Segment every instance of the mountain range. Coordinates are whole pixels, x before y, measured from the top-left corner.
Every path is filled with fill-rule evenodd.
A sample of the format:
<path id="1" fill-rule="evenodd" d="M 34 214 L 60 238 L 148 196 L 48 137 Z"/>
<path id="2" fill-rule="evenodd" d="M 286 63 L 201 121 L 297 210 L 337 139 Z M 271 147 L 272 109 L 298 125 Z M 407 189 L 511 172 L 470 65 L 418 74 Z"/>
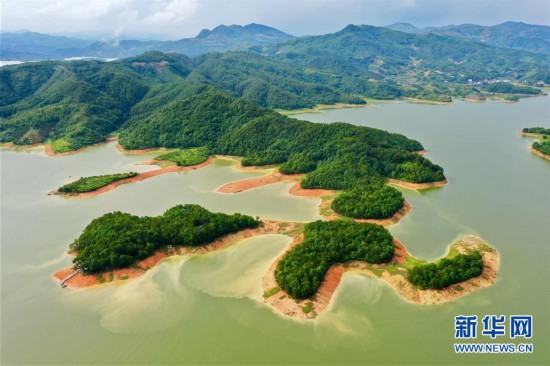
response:
<path id="1" fill-rule="evenodd" d="M 486 26 L 471 24 L 451 25 L 440 27 L 432 27 L 418 28 L 408 23 L 395 23 L 386 27 L 390 29 L 413 34 L 426 34 L 430 33 L 444 35 L 460 37 L 470 39 L 500 47 L 550 54 L 550 27 L 542 25 L 534 25 L 518 22 L 505 22 L 494 26 Z"/>
<path id="2" fill-rule="evenodd" d="M 169 53 L 180 53 L 188 55 L 195 55 L 213 52 L 222 52 L 230 50 L 246 50 L 252 47 L 260 47 L 283 42 L 294 37 L 274 28 L 253 23 L 244 26 L 236 25 L 220 25 L 211 30 L 204 29 L 195 37 L 182 39 L 174 41 L 150 41 L 126 40 L 103 42 L 95 42 L 59 36 L 53 36 L 31 32 L 17 33 L 1 33 L 0 52 L 2 60 L 18 60 L 22 61 L 37 60 L 56 60 L 75 57 L 92 57 L 104 59 L 128 57 L 151 51 L 157 51 Z"/>
<path id="3" fill-rule="evenodd" d="M 21 61 L 38 60 L 58 60 L 75 57 L 94 57 L 103 59 L 129 57 L 151 51 L 182 53 L 190 56 L 214 52 L 237 51 L 248 51 L 263 52 L 265 47 L 284 43 L 298 38 L 271 27 L 252 23 L 247 25 L 220 25 L 211 30 L 203 29 L 196 37 L 186 38 L 174 41 L 142 40 L 94 41 L 29 32 L 15 33 L 1 33 L 0 52 L 2 60 L 17 60 Z M 550 54 L 550 26 L 534 25 L 517 22 L 506 22 L 493 26 L 487 26 L 468 24 L 419 28 L 407 23 L 397 23 L 384 27 L 392 30 L 417 35 L 432 34 L 462 38 L 504 48 L 523 50 L 532 52 Z M 302 39 L 310 37 L 299 37 Z"/>
<path id="4" fill-rule="evenodd" d="M 476 96 L 482 98 L 486 94 L 541 94 L 540 90 L 532 85 L 550 84 L 550 55 L 500 47 L 470 39 L 433 33 L 415 34 L 366 25 L 350 25 L 335 33 L 295 38 L 271 28 L 254 25 L 222 27 L 203 31 L 190 41 L 173 41 L 170 45 L 186 43 L 188 48 L 236 49 L 190 56 L 180 53 L 149 52 L 108 62 L 96 61 L 45 61 L 0 67 L 0 142 L 13 142 L 23 144 L 52 141 L 54 151 L 70 150 L 105 140 L 108 134 L 130 125 L 137 126 L 137 121 L 159 121 L 166 124 L 166 131 L 171 130 L 177 122 L 179 113 L 189 113 L 189 118 L 231 124 L 221 110 L 213 110 L 212 102 L 220 98 L 240 111 L 249 111 L 254 114 L 255 107 L 290 110 L 334 103 L 365 104 L 367 98 L 379 99 L 414 98 L 439 102 L 451 102 L 453 97 Z M 136 130 L 131 141 L 142 141 L 140 147 L 154 141 L 164 147 L 171 134 L 157 136 L 155 129 L 147 128 Z M 177 102 L 200 94 L 211 97 L 211 101 L 197 99 L 190 105 Z M 55 39 L 65 44 L 77 42 L 72 38 Z M 85 49 L 92 49 L 95 44 L 89 44 Z M 173 104 L 177 109 L 165 109 Z M 507 96 L 517 100 L 517 95 Z"/>

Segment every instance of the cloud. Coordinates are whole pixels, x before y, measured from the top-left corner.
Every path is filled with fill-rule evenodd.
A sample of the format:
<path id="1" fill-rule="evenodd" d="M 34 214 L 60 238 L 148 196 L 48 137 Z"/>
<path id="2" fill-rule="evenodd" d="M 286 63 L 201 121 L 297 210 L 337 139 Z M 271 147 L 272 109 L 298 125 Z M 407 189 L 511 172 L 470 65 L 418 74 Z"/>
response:
<path id="1" fill-rule="evenodd" d="M 253 22 L 269 25 L 295 35 L 319 34 L 337 31 L 349 23 L 358 24 L 387 25 L 396 22 L 407 22 L 420 26 L 472 23 L 490 25 L 510 20 L 538 24 L 549 24 L 550 4 L 547 0 L 378 0 L 149 0 L 2 0 L 2 30 L 27 28 L 35 31 L 49 33 L 73 33 L 86 31 L 117 32 L 124 34 L 165 34 L 174 39 L 196 35 L 202 28 L 211 28 L 221 24 L 247 24 Z"/>
<path id="2" fill-rule="evenodd" d="M 181 24 L 194 15 L 200 0 L 52 0 L 48 1 L 38 0 L 2 0 L 2 29 L 9 29 L 27 28 L 38 31 L 46 32 L 99 30 L 120 31 L 142 31 L 146 28 L 158 28 L 166 32 Z"/>
<path id="3" fill-rule="evenodd" d="M 144 19 L 145 21 L 153 24 L 166 22 L 175 23 L 183 21 L 187 19 L 192 16 L 195 12 L 197 8 L 198 2 L 194 0 L 173 0 L 162 9 L 157 11 Z"/>

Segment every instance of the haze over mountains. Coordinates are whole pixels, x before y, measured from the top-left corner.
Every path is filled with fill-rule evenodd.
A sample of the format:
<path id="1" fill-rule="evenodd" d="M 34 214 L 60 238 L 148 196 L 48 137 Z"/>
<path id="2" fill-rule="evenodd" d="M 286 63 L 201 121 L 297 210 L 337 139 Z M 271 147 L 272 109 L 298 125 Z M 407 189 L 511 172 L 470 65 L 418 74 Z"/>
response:
<path id="1" fill-rule="evenodd" d="M 466 38 L 505 48 L 509 48 L 550 54 L 550 27 L 542 25 L 534 25 L 517 22 L 507 22 L 493 26 L 484 26 L 472 24 L 452 25 L 441 27 L 432 27 L 418 28 L 408 23 L 395 23 L 386 27 L 390 29 L 413 34 L 429 34 L 429 33 Z"/>
<path id="2" fill-rule="evenodd" d="M 93 41 L 61 36 L 54 36 L 32 32 L 14 33 L 1 33 L 0 55 L 2 60 L 17 60 L 21 61 L 40 60 L 60 60 L 73 57 L 119 58 L 133 56 L 150 51 L 158 51 L 166 53 L 181 53 L 192 56 L 211 52 L 242 51 L 263 52 L 265 47 L 287 42 L 297 38 L 274 28 L 253 23 L 244 26 L 236 25 L 220 25 L 211 30 L 204 29 L 195 37 L 171 41 L 152 40 L 148 41 L 132 40 L 108 41 Z M 434 34 L 462 38 L 504 48 L 523 50 L 532 52 L 550 54 L 550 27 L 542 25 L 533 25 L 516 22 L 507 22 L 493 26 L 484 26 L 471 24 L 451 25 L 437 28 L 433 27 L 419 28 L 407 23 L 396 23 L 385 27 L 392 30 L 417 35 Z M 306 36 L 298 39 L 306 39 L 311 38 Z M 373 29 L 381 27 L 370 27 Z"/>
<path id="3" fill-rule="evenodd" d="M 18 60 L 22 61 L 54 59 L 77 57 L 119 58 L 133 56 L 150 51 L 158 51 L 168 53 L 180 53 L 188 55 L 195 55 L 213 52 L 222 52 L 230 50 L 246 50 L 254 46 L 264 46 L 282 42 L 294 37 L 276 29 L 262 25 L 252 23 L 244 26 L 236 25 L 220 25 L 211 30 L 204 29 L 195 37 L 182 39 L 175 41 L 148 41 L 126 40 L 107 42 L 93 42 L 79 39 L 28 32 L 24 33 L 1 33 L 0 51 L 2 60 Z"/>

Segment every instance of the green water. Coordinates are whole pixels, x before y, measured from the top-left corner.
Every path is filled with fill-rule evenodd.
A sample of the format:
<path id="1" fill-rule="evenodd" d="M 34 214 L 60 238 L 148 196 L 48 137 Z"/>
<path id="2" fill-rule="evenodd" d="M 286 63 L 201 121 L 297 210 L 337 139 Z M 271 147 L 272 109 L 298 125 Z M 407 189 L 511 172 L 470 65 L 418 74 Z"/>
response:
<path id="1" fill-rule="evenodd" d="M 383 282 L 358 275 L 345 276 L 330 309 L 313 322 L 299 322 L 282 317 L 261 303 L 261 277 L 290 240 L 286 236 L 270 235 L 248 239 L 225 250 L 190 259 L 177 258 L 166 261 L 142 277 L 127 283 L 80 290 L 61 289 L 49 275 L 71 263 L 65 252 L 70 243 L 93 217 L 115 210 L 153 216 L 178 203 L 198 203 L 211 210 L 243 213 L 273 219 L 303 221 L 317 220 L 317 200 L 287 196 L 288 184 L 280 183 L 233 195 L 215 194 L 216 188 L 226 182 L 253 177 L 259 174 L 235 171 L 225 160 L 197 171 L 160 176 L 138 183 L 125 185 L 98 197 L 78 200 L 46 195 L 72 177 L 151 168 L 130 165 L 147 157 L 120 155 L 112 144 L 62 158 L 47 158 L 39 152 L 19 153 L 3 150 L 1 157 L 1 364 L 243 364 L 317 364 L 321 363 L 388 364 L 549 364 L 550 304 L 550 163 L 528 152 L 532 139 L 519 136 L 518 131 L 527 126 L 550 126 L 550 97 L 538 97 L 511 104 L 492 102 L 480 104 L 459 102 L 440 106 L 392 102 L 363 108 L 334 110 L 297 116 L 314 122 L 343 121 L 399 132 L 422 142 L 428 151 L 427 157 L 444 167 L 449 183 L 446 187 L 422 192 L 403 190 L 414 210 L 390 230 L 415 255 L 432 260 L 444 254 L 447 245 L 463 234 L 478 234 L 501 252 L 501 269 L 497 284 L 453 302 L 431 307 L 408 304 Z M 454 350 L 454 316 L 462 314 L 530 314 L 534 315 L 533 355 L 455 355 Z M 508 336 L 497 341 L 509 343 Z"/>

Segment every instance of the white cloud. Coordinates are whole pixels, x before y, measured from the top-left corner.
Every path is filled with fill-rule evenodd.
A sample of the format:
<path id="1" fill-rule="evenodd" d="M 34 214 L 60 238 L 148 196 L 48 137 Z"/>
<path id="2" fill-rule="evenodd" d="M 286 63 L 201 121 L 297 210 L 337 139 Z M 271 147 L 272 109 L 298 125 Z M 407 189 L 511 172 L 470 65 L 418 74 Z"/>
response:
<path id="1" fill-rule="evenodd" d="M 163 22 L 175 23 L 183 21 L 187 19 L 192 16 L 195 12 L 197 8 L 198 2 L 195 0 L 173 0 L 163 8 L 153 13 L 152 15 L 145 17 L 145 21 L 153 24 L 158 23 L 165 23 Z"/>

